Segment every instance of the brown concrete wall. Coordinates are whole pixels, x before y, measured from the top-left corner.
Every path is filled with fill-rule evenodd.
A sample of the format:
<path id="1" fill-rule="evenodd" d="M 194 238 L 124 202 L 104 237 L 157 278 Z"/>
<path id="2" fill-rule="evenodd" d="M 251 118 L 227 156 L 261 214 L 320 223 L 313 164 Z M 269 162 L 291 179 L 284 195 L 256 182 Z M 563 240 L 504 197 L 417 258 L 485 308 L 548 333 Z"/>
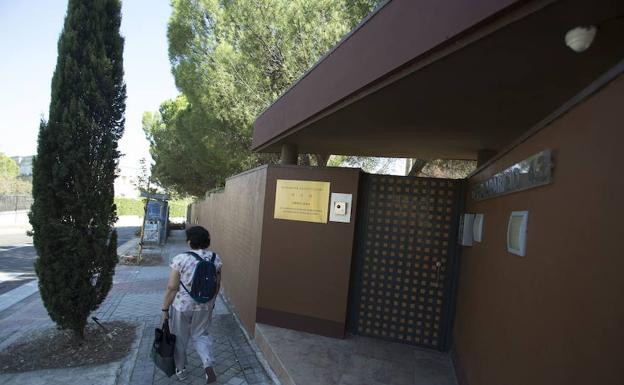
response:
<path id="1" fill-rule="evenodd" d="M 211 249 L 219 253 L 223 261 L 223 270 L 222 285 L 226 296 L 249 333 L 253 336 L 256 322 L 256 307 L 262 228 L 267 170 L 266 166 L 233 177 L 227 180 L 224 192 L 213 194 L 200 203 L 193 205 L 191 212 L 191 220 L 207 228 L 211 234 Z"/>
<path id="2" fill-rule="evenodd" d="M 264 213 L 262 253 L 258 291 L 258 322 L 339 337 L 343 336 L 346 317 L 351 262 L 353 247 L 359 170 L 340 168 L 309 168 L 293 166 L 270 166 L 267 176 L 266 204 Z M 276 179 L 286 179 L 320 181 L 330 181 L 330 192 L 347 193 L 353 194 L 352 223 L 342 223 L 330 222 L 323 224 L 274 219 Z"/>
<path id="3" fill-rule="evenodd" d="M 479 202 L 467 201 L 467 212 L 485 213 L 482 243 L 463 249 L 454 334 L 455 340 L 454 351 L 461 384 L 488 385 L 621 384 L 624 380 L 624 250 L 624 163 L 622 152 L 624 140 L 624 76 L 621 76 L 471 179 L 469 184 L 474 184 L 545 148 L 554 149 L 554 184 Z M 508 217 L 513 210 L 529 210 L 526 258 L 507 253 L 505 242 Z"/>

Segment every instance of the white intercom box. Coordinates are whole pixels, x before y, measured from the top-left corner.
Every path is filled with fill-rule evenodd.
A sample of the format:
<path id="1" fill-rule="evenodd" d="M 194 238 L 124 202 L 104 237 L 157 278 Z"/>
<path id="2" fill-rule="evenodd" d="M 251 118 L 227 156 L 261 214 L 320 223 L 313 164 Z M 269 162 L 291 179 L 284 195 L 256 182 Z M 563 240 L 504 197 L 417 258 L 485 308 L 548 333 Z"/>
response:
<path id="1" fill-rule="evenodd" d="M 352 194 L 336 193 L 331 193 L 330 202 L 330 216 L 329 220 L 333 222 L 338 222 L 349 223 L 351 218 L 352 202 Z"/>
<path id="2" fill-rule="evenodd" d="M 333 209 L 336 215 L 346 215 L 346 212 L 347 202 L 343 201 L 337 201 L 335 202 L 334 203 L 334 207 Z"/>

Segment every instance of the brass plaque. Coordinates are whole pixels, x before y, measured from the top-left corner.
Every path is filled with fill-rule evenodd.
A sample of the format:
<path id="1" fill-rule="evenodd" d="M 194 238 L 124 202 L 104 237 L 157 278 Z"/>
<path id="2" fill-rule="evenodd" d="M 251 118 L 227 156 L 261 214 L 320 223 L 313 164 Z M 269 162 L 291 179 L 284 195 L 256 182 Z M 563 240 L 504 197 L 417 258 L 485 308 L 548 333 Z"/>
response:
<path id="1" fill-rule="evenodd" d="M 279 219 L 320 223 L 327 223 L 328 219 L 328 210 L 330 191 L 330 182 L 291 180 L 278 179 L 276 183 L 276 188 L 274 218 Z"/>

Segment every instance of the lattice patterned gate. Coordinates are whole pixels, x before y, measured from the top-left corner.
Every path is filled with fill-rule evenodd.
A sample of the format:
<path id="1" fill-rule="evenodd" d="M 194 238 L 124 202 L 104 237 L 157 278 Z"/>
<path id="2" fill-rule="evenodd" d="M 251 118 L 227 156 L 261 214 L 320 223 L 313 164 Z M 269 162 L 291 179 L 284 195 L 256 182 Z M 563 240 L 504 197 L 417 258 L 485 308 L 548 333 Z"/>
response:
<path id="1" fill-rule="evenodd" d="M 450 342 L 451 322 L 453 316 L 457 263 L 457 233 L 463 181 L 457 180 L 363 174 L 361 181 L 355 254 L 352 272 L 348 327 L 353 333 L 382 338 L 439 350 L 447 350 Z"/>

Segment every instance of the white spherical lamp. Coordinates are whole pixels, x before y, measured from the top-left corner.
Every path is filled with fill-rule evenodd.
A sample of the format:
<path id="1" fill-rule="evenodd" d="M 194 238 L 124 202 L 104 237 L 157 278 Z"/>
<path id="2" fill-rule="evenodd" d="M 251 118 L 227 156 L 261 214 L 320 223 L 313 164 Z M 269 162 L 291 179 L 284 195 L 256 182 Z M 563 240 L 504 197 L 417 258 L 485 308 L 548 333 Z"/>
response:
<path id="1" fill-rule="evenodd" d="M 582 52 L 588 49 L 591 45 L 595 37 L 598 29 L 594 26 L 579 26 L 567 32 L 565 36 L 565 42 L 568 47 L 578 53 Z"/>

